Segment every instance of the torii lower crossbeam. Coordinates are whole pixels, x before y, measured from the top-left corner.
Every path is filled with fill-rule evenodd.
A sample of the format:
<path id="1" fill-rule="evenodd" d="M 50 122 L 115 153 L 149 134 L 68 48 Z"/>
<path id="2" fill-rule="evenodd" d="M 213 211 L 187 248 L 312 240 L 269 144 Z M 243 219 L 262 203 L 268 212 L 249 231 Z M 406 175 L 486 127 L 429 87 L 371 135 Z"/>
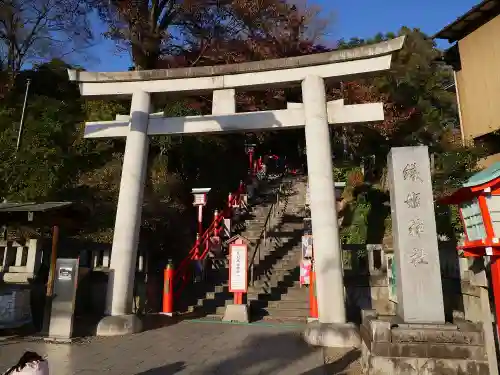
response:
<path id="1" fill-rule="evenodd" d="M 240 132 L 252 132 L 270 130 L 282 130 L 291 128 L 304 127 L 306 122 L 303 108 L 292 108 L 290 109 L 269 111 L 251 112 L 222 115 L 192 116 L 180 117 L 165 117 L 155 114 L 149 115 L 149 124 L 147 130 L 147 135 L 171 135 Z M 365 124 L 373 122 L 383 121 L 384 116 L 382 103 L 373 103 L 354 105 L 343 105 L 342 101 L 335 101 L 327 103 L 328 123 L 338 125 L 357 124 Z M 120 118 L 114 121 L 94 122 L 87 122 L 85 128 L 85 138 L 105 138 L 126 137 L 129 131 L 130 120 L 129 116 L 116 116 Z"/>

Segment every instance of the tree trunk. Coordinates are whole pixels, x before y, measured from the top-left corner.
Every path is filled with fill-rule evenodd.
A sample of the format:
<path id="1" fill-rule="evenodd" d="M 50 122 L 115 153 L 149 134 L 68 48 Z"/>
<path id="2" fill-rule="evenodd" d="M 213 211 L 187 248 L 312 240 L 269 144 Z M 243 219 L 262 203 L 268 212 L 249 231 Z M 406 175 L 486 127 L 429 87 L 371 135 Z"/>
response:
<path id="1" fill-rule="evenodd" d="M 155 69 L 157 65 L 158 60 L 160 56 L 160 52 L 161 42 L 159 38 L 153 37 L 140 37 L 132 41 L 132 57 L 134 64 L 135 70 L 148 70 Z"/>

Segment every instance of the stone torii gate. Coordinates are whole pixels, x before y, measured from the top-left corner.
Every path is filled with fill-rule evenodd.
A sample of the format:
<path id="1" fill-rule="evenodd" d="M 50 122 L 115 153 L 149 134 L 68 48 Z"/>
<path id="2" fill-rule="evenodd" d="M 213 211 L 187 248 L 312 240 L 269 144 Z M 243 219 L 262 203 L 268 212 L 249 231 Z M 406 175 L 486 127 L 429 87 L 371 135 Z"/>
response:
<path id="1" fill-rule="evenodd" d="M 164 134 L 182 134 L 232 132 L 249 132 L 261 130 L 277 130 L 305 126 L 311 214 L 314 239 L 319 319 L 321 323 L 346 324 L 342 262 L 335 201 L 330 138 L 328 124 L 363 124 L 382 121 L 384 117 L 382 103 L 347 105 L 341 100 L 326 103 L 325 80 L 351 79 L 388 70 L 391 64 L 392 54 L 403 47 L 404 37 L 364 47 L 296 57 L 218 66 L 110 73 L 97 73 L 69 70 L 70 80 L 78 82 L 82 96 L 108 98 L 131 97 L 130 116 L 117 115 L 116 121 L 86 122 L 85 138 L 126 137 L 126 142 L 112 247 L 106 311 L 108 315 L 98 325 L 98 335 L 130 334 L 141 329 L 140 323 L 131 312 L 137 250 L 141 218 L 146 166 L 149 147 L 149 136 Z M 239 113 L 235 112 L 235 90 L 255 90 L 295 86 L 302 86 L 303 103 L 289 103 L 287 109 L 281 110 Z M 179 95 L 211 92 L 213 96 L 212 115 L 167 118 L 161 113 L 150 113 L 151 94 L 163 93 Z"/>

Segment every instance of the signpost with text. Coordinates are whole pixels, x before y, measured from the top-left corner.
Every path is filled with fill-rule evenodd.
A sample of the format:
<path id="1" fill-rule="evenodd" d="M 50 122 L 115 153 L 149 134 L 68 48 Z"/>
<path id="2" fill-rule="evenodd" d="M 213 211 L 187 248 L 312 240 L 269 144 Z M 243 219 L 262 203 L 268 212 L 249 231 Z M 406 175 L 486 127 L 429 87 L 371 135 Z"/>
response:
<path id="1" fill-rule="evenodd" d="M 238 305 L 243 303 L 243 293 L 247 293 L 248 283 L 248 276 L 247 272 L 248 264 L 248 247 L 242 240 L 238 240 L 229 246 L 229 291 L 234 294 L 234 304 Z"/>

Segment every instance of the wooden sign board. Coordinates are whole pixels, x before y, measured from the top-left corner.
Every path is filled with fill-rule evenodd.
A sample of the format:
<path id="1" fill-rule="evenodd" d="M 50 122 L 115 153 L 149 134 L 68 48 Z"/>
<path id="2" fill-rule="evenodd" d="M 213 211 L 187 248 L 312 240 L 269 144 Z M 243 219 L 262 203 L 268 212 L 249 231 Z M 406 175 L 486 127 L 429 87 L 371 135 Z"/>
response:
<path id="1" fill-rule="evenodd" d="M 247 272 L 248 266 L 248 246 L 243 243 L 232 243 L 229 248 L 229 291 L 232 293 L 246 293 L 248 288 L 248 276 Z"/>
<path id="2" fill-rule="evenodd" d="M 394 254 L 385 254 L 387 261 L 387 270 L 388 292 L 388 299 L 396 304 L 398 302 L 397 293 L 396 271 L 396 267 L 394 259 Z"/>

